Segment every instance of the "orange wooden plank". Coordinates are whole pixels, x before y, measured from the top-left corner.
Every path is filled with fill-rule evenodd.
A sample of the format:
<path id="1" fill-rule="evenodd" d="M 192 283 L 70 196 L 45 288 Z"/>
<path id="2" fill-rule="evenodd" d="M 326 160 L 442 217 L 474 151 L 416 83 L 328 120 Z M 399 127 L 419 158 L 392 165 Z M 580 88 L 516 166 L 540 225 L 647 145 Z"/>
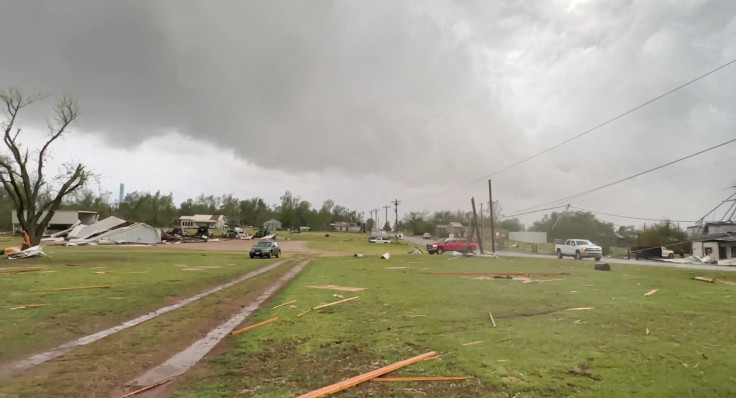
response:
<path id="1" fill-rule="evenodd" d="M 359 298 L 359 296 L 355 296 L 350 298 L 341 300 L 334 302 L 321 305 L 312 308 L 312 310 L 320 309 L 341 303 L 347 302 Z"/>
<path id="2" fill-rule="evenodd" d="M 371 381 L 386 382 L 399 382 L 422 381 L 443 381 L 464 380 L 468 377 L 382 377 L 380 378 L 375 378 Z"/>
<path id="3" fill-rule="evenodd" d="M 253 325 L 231 332 L 231 335 L 237 335 L 247 331 L 267 324 L 275 321 L 279 320 L 279 317 L 275 317 L 270 319 L 269 319 Z"/>
<path id="4" fill-rule="evenodd" d="M 438 352 L 432 351 L 427 353 L 410 358 L 376 370 L 327 386 L 299 396 L 298 398 L 315 398 L 330 395 L 370 380 L 411 364 L 417 362 L 436 356 Z"/>

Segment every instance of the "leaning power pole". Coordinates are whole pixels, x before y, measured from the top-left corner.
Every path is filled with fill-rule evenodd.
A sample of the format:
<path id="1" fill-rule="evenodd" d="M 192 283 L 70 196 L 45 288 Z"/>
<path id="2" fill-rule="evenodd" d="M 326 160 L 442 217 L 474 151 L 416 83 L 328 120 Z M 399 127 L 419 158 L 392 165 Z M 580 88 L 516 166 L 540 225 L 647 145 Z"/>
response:
<path id="1" fill-rule="evenodd" d="M 489 198 L 490 202 L 489 202 L 491 222 L 491 233 L 492 253 L 496 254 L 495 253 L 495 241 L 494 218 L 493 201 L 492 196 L 492 186 L 490 178 L 488 181 L 489 193 Z"/>
<path id="2" fill-rule="evenodd" d="M 397 239 L 398 240 L 399 227 L 398 224 L 398 206 L 401 201 L 400 201 L 397 199 L 395 199 L 392 203 L 394 204 L 395 216 L 395 227 Z"/>

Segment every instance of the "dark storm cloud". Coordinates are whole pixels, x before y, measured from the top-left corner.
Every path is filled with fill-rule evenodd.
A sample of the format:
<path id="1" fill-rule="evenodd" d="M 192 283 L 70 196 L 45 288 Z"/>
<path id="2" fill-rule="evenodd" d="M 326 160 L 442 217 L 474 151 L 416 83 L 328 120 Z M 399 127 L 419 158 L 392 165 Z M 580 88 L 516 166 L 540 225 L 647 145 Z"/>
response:
<path id="1" fill-rule="evenodd" d="M 412 1 L 344 2 L 125 1 L 125 2 L 75 1 L 4 2 L 0 20 L 2 37 L 17 37 L 0 44 L 4 58 L 0 86 L 18 86 L 24 90 L 76 94 L 84 107 L 79 129 L 104 136 L 109 144 L 132 148 L 152 136 L 171 130 L 213 143 L 263 167 L 291 172 L 337 170 L 351 176 L 382 175 L 408 185 L 436 187 L 439 191 L 482 176 L 564 140 L 736 57 L 736 3 L 731 1 L 611 2 L 558 1 L 544 2 L 416 2 Z M 535 160 L 494 177 L 511 204 L 505 208 L 524 207 L 616 179 L 722 141 L 733 135 L 736 70 L 733 66 L 648 107 Z M 722 171 L 707 173 L 700 181 L 712 189 L 731 177 Z M 626 200 L 604 198 L 600 204 L 621 204 Z"/>

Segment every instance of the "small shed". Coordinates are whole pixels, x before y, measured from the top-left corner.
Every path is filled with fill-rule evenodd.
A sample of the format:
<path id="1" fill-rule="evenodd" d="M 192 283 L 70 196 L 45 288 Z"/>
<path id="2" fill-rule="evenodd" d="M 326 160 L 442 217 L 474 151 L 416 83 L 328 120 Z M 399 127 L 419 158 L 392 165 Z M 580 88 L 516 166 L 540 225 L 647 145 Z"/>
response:
<path id="1" fill-rule="evenodd" d="M 276 219 L 272 219 L 267 221 L 263 224 L 263 226 L 266 230 L 270 232 L 272 231 L 281 230 L 282 228 L 282 223 Z"/>

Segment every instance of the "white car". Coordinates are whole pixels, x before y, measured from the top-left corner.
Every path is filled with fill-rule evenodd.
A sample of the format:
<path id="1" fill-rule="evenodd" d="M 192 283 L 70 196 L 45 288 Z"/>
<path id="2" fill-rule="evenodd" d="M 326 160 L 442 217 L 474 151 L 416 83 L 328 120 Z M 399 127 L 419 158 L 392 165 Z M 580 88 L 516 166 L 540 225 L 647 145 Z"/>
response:
<path id="1" fill-rule="evenodd" d="M 372 237 L 370 238 L 369 239 L 369 243 L 389 243 L 391 242 L 389 238 L 383 237 Z"/>

